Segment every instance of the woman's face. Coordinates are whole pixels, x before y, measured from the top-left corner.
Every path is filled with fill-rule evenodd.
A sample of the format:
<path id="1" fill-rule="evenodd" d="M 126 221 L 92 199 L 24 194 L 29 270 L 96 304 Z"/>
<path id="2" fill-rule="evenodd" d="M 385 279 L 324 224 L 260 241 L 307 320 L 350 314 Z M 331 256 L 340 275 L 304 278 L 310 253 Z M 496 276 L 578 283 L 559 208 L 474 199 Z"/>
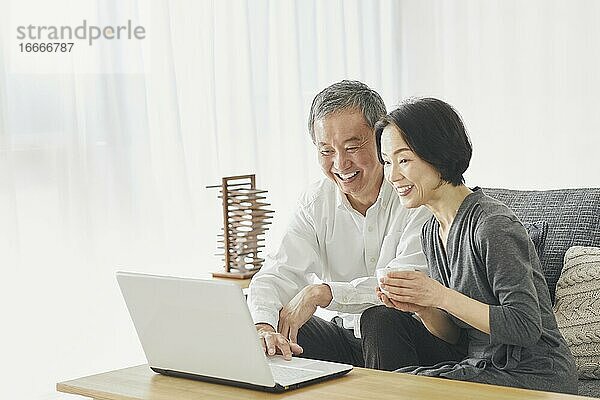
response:
<path id="1" fill-rule="evenodd" d="M 409 208 L 415 208 L 423 205 L 430 204 L 431 200 L 435 197 L 435 191 L 442 183 L 439 172 L 431 165 L 417 156 L 409 147 L 403 138 L 398 128 L 394 125 L 390 124 L 383 129 L 381 140 L 381 151 L 384 162 L 384 173 L 385 177 L 394 187 L 404 207 Z"/>

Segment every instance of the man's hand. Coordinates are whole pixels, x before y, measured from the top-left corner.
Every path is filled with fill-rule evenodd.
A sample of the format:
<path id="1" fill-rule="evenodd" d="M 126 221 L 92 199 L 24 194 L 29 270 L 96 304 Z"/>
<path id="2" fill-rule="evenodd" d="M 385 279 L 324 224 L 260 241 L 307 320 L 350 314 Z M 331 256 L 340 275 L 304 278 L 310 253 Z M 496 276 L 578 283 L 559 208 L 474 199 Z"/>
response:
<path id="1" fill-rule="evenodd" d="M 318 306 L 325 307 L 331 303 L 333 297 L 329 286 L 325 284 L 314 284 L 308 286 L 303 289 L 285 306 L 281 309 L 279 317 L 279 323 L 278 330 L 284 337 L 289 339 L 293 344 L 297 343 L 297 337 L 298 331 L 312 316 L 315 312 Z"/>
<path id="2" fill-rule="evenodd" d="M 275 332 L 274 328 L 268 324 L 260 323 L 255 325 L 259 336 L 261 339 L 261 343 L 266 354 L 271 355 L 282 354 L 285 360 L 291 360 L 292 354 L 297 355 L 303 352 L 303 348 L 296 343 L 290 343 L 284 336 L 279 333 Z"/>

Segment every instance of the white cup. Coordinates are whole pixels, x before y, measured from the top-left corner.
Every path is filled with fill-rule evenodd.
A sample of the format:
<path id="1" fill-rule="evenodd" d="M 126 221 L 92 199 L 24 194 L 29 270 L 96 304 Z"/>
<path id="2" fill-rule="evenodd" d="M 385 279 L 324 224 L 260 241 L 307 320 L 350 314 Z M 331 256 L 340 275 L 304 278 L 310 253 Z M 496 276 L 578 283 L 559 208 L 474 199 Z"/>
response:
<path id="1" fill-rule="evenodd" d="M 386 277 L 389 272 L 408 271 L 416 271 L 420 269 L 420 267 L 419 266 L 409 265 L 403 265 L 401 266 L 394 266 L 383 268 L 376 270 L 376 275 L 378 284 L 383 293 L 388 294 L 386 293 L 388 292 L 381 288 L 381 278 Z"/>

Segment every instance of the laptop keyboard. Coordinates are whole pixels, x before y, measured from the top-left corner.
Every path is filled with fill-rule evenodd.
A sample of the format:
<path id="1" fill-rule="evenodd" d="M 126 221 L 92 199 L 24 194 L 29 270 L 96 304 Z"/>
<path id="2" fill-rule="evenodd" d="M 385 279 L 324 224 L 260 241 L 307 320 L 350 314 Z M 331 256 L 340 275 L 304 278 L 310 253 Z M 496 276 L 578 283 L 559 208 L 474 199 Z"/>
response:
<path id="1" fill-rule="evenodd" d="M 302 369 L 290 367 L 286 367 L 278 365 L 270 365 L 274 380 L 279 383 L 284 382 L 289 382 L 304 381 L 310 378 L 315 378 L 322 373 L 319 371 L 307 369 Z"/>

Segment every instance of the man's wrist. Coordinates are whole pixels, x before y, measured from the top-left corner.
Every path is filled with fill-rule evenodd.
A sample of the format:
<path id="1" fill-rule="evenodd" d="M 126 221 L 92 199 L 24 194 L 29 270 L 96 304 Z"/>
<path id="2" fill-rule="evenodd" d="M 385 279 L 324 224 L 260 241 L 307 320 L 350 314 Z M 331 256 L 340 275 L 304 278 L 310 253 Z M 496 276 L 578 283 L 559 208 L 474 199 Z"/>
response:
<path id="1" fill-rule="evenodd" d="M 317 284 L 313 285 L 312 289 L 313 295 L 312 297 L 314 305 L 324 308 L 328 306 L 331 302 L 333 298 L 332 292 L 330 287 L 326 284 L 322 283 L 323 284 Z"/>
<path id="2" fill-rule="evenodd" d="M 270 324 L 266 323 L 256 323 L 255 326 L 258 332 L 259 331 L 270 331 L 275 332 L 275 329 Z"/>

